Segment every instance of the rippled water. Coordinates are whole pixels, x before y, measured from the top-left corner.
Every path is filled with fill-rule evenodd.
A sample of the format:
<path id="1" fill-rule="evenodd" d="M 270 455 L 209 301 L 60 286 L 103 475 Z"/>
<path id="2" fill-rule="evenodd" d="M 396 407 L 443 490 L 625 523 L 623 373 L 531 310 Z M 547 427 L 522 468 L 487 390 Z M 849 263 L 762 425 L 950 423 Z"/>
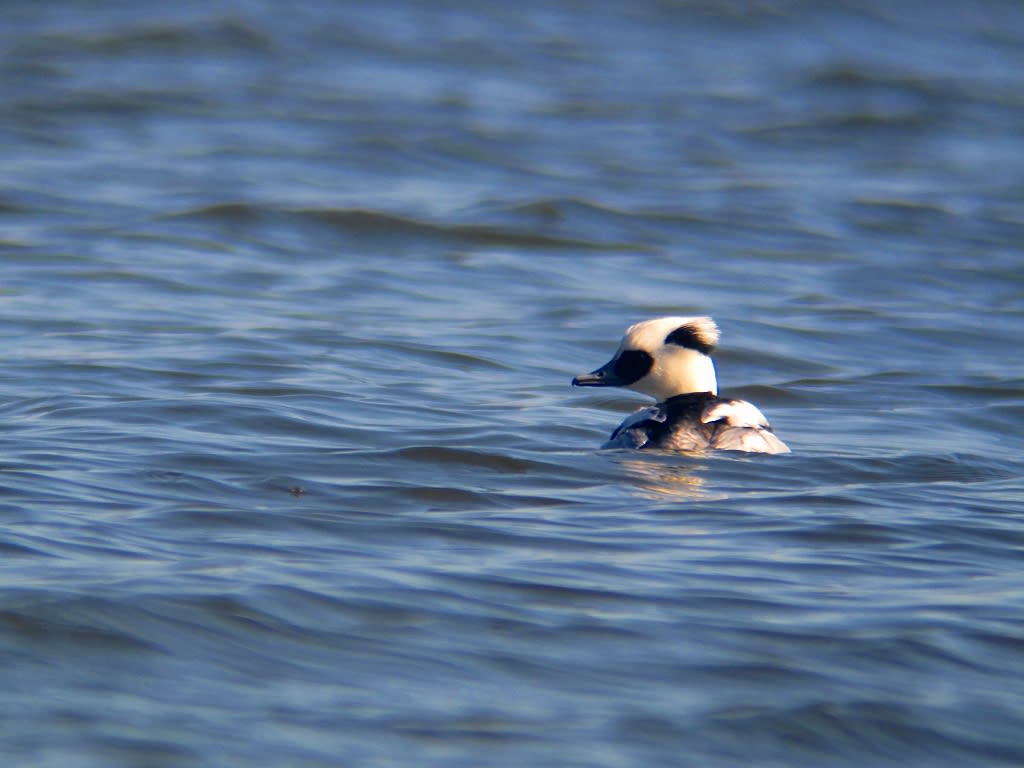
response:
<path id="1" fill-rule="evenodd" d="M 115 765 L 1014 766 L 1024 763 L 1024 259 L 1024 9 L 1016 3 L 685 3 L 349 4 L 187 3 L 6 3 L 0 13 L 0 319 L 5 365 L 0 381 L 0 568 L 0 756 L 11 766 Z M 627 323 L 661 314 L 712 313 L 724 331 L 717 362 L 723 391 L 756 401 L 794 452 L 784 456 L 684 456 L 595 450 L 624 414 L 644 401 L 631 393 L 571 389 L 571 375 L 606 361 Z"/>

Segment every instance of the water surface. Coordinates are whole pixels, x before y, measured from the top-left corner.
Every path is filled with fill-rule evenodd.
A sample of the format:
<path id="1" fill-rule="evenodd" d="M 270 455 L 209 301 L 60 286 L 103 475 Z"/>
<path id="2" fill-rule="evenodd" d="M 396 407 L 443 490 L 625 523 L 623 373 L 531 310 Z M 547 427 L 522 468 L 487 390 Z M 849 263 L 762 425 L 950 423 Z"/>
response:
<path id="1" fill-rule="evenodd" d="M 12 3 L 0 10 L 0 321 L 5 363 L 0 383 L 0 651 L 0 754 L 9 765 L 106 767 L 115 765 L 1008 766 L 1024 764 L 1024 459 L 1024 276 L 1023 11 L 1015 2 L 858 4 L 526 3 L 387 3 L 356 9 L 325 3 L 122 4 Z M 722 391 L 756 401 L 794 452 L 784 456 L 636 454 L 595 450 L 640 396 L 570 388 L 570 377 L 606 361 L 626 324 L 664 314 L 714 314 L 724 333 L 717 361 Z"/>

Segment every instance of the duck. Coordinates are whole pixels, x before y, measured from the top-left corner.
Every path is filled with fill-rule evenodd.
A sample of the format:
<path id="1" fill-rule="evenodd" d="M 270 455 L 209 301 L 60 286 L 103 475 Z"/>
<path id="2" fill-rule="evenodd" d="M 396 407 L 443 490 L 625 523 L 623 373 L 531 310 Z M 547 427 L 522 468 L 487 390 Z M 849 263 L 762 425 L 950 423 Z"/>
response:
<path id="1" fill-rule="evenodd" d="M 575 376 L 571 384 L 581 387 L 624 387 L 655 398 L 656 404 L 631 413 L 613 432 L 601 448 L 654 449 L 688 452 L 716 450 L 774 454 L 791 452 L 788 446 L 776 436 L 768 420 L 756 406 L 745 400 L 720 397 L 715 367 L 711 355 L 720 338 L 719 326 L 708 316 L 685 317 L 671 316 L 641 321 L 627 328 L 617 351 L 609 362 L 593 371 Z"/>

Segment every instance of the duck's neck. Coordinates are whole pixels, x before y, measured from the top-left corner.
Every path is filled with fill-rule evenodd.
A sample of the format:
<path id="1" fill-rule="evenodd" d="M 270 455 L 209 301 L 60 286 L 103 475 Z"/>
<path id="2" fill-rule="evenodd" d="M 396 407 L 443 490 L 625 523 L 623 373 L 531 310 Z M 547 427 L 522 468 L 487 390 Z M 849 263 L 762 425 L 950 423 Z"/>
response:
<path id="1" fill-rule="evenodd" d="M 694 392 L 675 395 L 667 398 L 660 403 L 663 405 L 686 405 L 704 402 L 715 399 L 718 395 L 709 391 L 704 392 Z"/>

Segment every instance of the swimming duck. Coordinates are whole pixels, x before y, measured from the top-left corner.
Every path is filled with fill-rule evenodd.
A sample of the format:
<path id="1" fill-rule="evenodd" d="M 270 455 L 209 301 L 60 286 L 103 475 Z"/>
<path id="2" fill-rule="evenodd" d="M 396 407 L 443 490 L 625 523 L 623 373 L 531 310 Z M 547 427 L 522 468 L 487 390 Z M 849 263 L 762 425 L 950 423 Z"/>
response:
<path id="1" fill-rule="evenodd" d="M 768 453 L 786 453 L 790 450 L 774 433 L 768 421 L 757 407 L 746 401 L 719 397 L 715 368 L 710 354 L 719 340 L 719 328 L 710 317 L 662 317 L 634 324 L 626 330 L 617 352 L 608 363 L 592 372 L 575 376 L 572 385 L 596 387 L 614 386 L 625 387 L 655 397 L 657 404 L 635 411 L 619 425 L 601 448 L 652 448 L 685 451 L 713 449 Z"/>

